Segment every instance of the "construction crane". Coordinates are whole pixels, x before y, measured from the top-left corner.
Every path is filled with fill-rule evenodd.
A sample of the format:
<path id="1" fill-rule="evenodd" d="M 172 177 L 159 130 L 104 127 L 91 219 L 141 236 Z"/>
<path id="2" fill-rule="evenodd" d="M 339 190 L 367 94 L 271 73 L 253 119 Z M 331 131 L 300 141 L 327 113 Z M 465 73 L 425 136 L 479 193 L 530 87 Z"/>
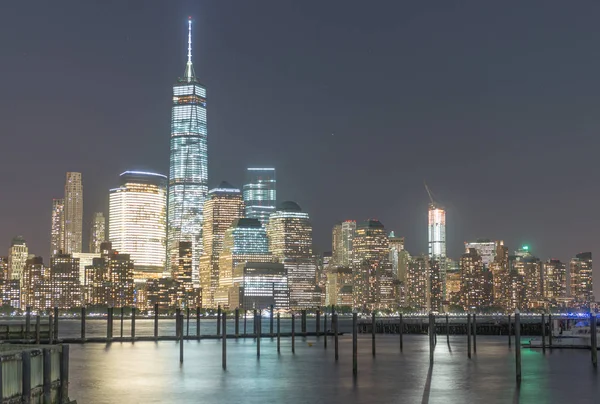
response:
<path id="1" fill-rule="evenodd" d="M 436 205 L 434 200 L 433 195 L 425 181 L 424 180 L 424 185 L 429 197 L 430 201 L 430 206 L 435 207 L 435 205 Z"/>

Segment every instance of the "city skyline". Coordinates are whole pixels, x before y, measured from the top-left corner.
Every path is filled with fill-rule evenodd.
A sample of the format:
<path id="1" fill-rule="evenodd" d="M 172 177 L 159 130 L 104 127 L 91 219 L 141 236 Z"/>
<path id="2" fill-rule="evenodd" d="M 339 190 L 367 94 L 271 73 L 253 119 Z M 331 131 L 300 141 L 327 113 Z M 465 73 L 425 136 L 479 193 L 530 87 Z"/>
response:
<path id="1" fill-rule="evenodd" d="M 315 171 L 309 167 L 304 180 L 291 172 L 297 168 L 297 161 L 290 155 L 291 160 L 287 162 L 276 155 L 275 150 L 268 149 L 249 158 L 245 153 L 247 148 L 252 146 L 252 140 L 245 141 L 243 135 L 238 138 L 239 144 L 230 144 L 227 149 L 223 147 L 226 141 L 231 143 L 232 137 L 226 138 L 227 129 L 220 129 L 219 123 L 223 123 L 223 117 L 240 114 L 240 110 L 228 104 L 223 95 L 212 89 L 212 82 L 220 82 L 214 66 L 207 62 L 216 58 L 205 35 L 209 28 L 207 18 L 198 13 L 201 19 L 197 26 L 200 49 L 196 53 L 204 81 L 216 98 L 209 114 L 218 116 L 214 124 L 208 123 L 211 134 L 209 145 L 212 157 L 209 185 L 218 184 L 222 178 L 233 178 L 232 183 L 240 187 L 243 183 L 244 170 L 245 166 L 264 164 L 275 167 L 278 171 L 279 200 L 291 199 L 298 202 L 311 216 L 314 225 L 315 243 L 317 251 L 329 251 L 330 245 L 331 225 L 340 220 L 352 219 L 362 221 L 370 217 L 378 217 L 386 225 L 386 229 L 393 230 L 400 236 L 406 237 L 407 250 L 417 254 L 427 251 L 425 230 L 423 225 L 426 221 L 426 207 L 427 195 L 416 185 L 410 183 L 414 180 L 420 182 L 425 177 L 447 208 L 448 230 L 447 240 L 449 256 L 456 259 L 461 255 L 464 241 L 474 241 L 479 238 L 503 239 L 513 252 L 522 244 L 529 244 L 534 254 L 544 261 L 549 258 L 558 258 L 567 263 L 576 253 L 583 251 L 594 251 L 595 242 L 592 234 L 582 235 L 589 226 L 589 219 L 572 207 L 568 214 L 555 218 L 554 211 L 547 206 L 552 202 L 543 197 L 549 185 L 544 186 L 546 180 L 537 172 L 526 173 L 526 177 L 536 179 L 542 183 L 537 186 L 527 185 L 527 189 L 518 186 L 513 199 L 503 199 L 503 206 L 507 206 L 511 214 L 510 229 L 495 219 L 500 205 L 496 203 L 482 203 L 485 209 L 473 209 L 474 205 L 468 199 L 475 199 L 476 188 L 471 188 L 471 192 L 467 192 L 461 187 L 462 177 L 458 176 L 454 170 L 454 178 L 450 178 L 445 174 L 436 176 L 426 171 L 405 174 L 412 180 L 401 180 L 397 187 L 415 196 L 411 198 L 396 198 L 387 192 L 383 194 L 384 198 L 376 198 L 382 201 L 365 204 L 362 195 L 356 195 L 355 199 L 347 200 L 348 194 L 339 191 L 341 186 L 334 184 L 329 198 L 323 198 L 321 194 L 328 189 L 318 181 L 312 182 Z M 8 226 L 4 227 L 2 235 L 3 244 L 8 246 L 13 236 L 22 234 L 28 242 L 30 250 L 36 254 L 45 253 L 49 244 L 46 228 L 49 221 L 48 202 L 51 198 L 59 196 L 60 186 L 53 186 L 54 192 L 49 192 L 43 187 L 37 187 L 34 194 L 19 192 L 13 194 L 15 199 L 24 200 L 23 208 L 11 209 L 11 201 L 3 202 L 6 210 L 16 213 L 8 218 Z M 52 167 L 43 171 L 48 177 L 48 184 L 57 184 L 55 177 L 61 178 L 67 170 L 75 170 L 83 174 L 85 186 L 85 207 L 84 218 L 90 218 L 93 211 L 108 211 L 101 201 L 106 198 L 107 188 L 103 184 L 106 178 L 110 178 L 111 185 L 118 172 L 113 171 L 112 167 L 99 169 L 87 166 L 74 155 L 73 161 L 65 163 L 70 167 L 64 170 Z M 118 168 L 125 165 L 125 169 L 141 169 L 145 163 L 154 171 L 165 172 L 166 160 L 164 142 L 159 150 L 150 152 L 147 157 L 133 156 L 132 162 L 122 158 L 115 162 Z M 346 135 L 334 128 L 324 135 L 329 140 L 321 142 L 315 133 L 309 138 L 326 150 L 335 150 L 334 145 L 347 152 L 347 144 L 330 144 L 331 138 L 335 139 Z M 185 48 L 182 29 L 176 28 L 166 36 L 174 49 Z M 228 155 L 226 150 L 233 150 L 238 157 L 244 151 L 244 161 L 231 163 L 231 167 L 226 167 L 218 161 L 218 156 Z M 40 201 L 42 216 L 38 216 L 36 207 L 34 215 L 25 215 L 21 209 L 31 205 L 30 200 Z M 164 78 L 166 74 L 157 79 L 153 79 L 163 96 L 168 93 L 168 86 L 173 82 Z M 317 165 L 326 179 L 331 179 L 337 170 L 333 164 L 327 166 L 321 163 Z M 181 74 L 181 59 L 180 50 L 173 52 L 175 78 Z M 167 25 L 180 27 L 188 14 L 174 16 L 172 11 L 168 16 L 174 19 Z M 162 101 L 156 101 L 161 108 L 156 108 L 162 120 L 168 119 L 168 106 L 166 110 Z M 497 175 L 504 173 L 508 181 L 517 181 L 516 172 L 508 170 L 510 174 L 501 171 L 490 171 Z M 382 171 L 380 166 L 376 162 L 366 170 L 373 176 Z M 548 222 L 547 217 L 551 217 L 555 232 L 543 226 Z M 208 14 L 218 12 L 217 9 L 202 4 Z M 253 132 L 254 141 L 259 141 L 264 148 L 264 141 Z M 374 142 L 380 149 L 382 139 L 375 137 Z M 118 126 L 117 122 L 105 121 L 103 125 Z M 583 178 L 571 176 L 571 182 L 580 182 Z M 165 137 L 167 132 L 162 132 L 151 139 L 158 139 L 158 135 Z M 358 175 L 358 179 L 365 178 L 357 171 L 349 171 Z M 579 218 L 571 222 L 563 217 L 575 217 Z M 543 209 L 537 209 L 541 200 L 545 205 Z M 88 232 L 84 230 L 84 246 Z M 397 167 L 400 173 L 404 166 L 401 164 Z M 351 137 L 350 143 L 356 143 L 356 138 Z M 281 147 L 281 143 L 274 142 L 273 146 Z M 522 215 L 521 210 L 529 212 L 529 215 Z M 190 7 L 190 14 L 194 14 L 194 7 Z M 477 198 L 486 197 L 477 192 Z M 585 177 L 585 171 L 580 171 L 580 175 Z M 458 138 L 458 144 L 466 140 Z M 139 135 L 134 133 L 133 138 L 137 139 Z M 217 146 L 213 149 L 213 138 Z M 530 195 L 528 188 L 534 188 Z M 204 80 L 204 72 L 209 72 Z M 263 84 L 268 84 L 268 80 L 263 80 Z M 528 138 L 522 140 L 527 145 Z M 71 96 L 77 100 L 76 93 Z M 554 204 L 556 210 L 561 206 Z M 487 154 L 482 151 L 482 158 Z M 393 161 L 388 164 L 393 168 Z M 530 199 L 534 193 L 536 198 Z M 418 148 L 418 143 L 412 147 Z M 291 142 L 292 147 L 297 143 Z M 171 71 L 171 65 L 167 70 Z"/>

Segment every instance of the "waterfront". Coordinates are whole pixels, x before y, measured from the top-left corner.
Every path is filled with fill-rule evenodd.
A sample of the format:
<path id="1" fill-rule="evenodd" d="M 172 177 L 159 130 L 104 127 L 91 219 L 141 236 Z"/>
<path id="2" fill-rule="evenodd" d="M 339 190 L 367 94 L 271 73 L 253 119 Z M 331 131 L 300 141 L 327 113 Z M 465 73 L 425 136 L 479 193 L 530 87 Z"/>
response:
<path id="1" fill-rule="evenodd" d="M 548 350 L 545 355 L 539 350 L 523 349 L 523 381 L 520 389 L 516 388 L 515 377 L 514 351 L 508 348 L 506 337 L 478 337 L 477 352 L 471 360 L 467 360 L 465 336 L 451 336 L 449 349 L 444 336 L 438 336 L 434 365 L 430 372 L 429 363 L 428 337 L 423 335 L 404 335 L 404 353 L 399 352 L 398 337 L 393 335 L 377 335 L 377 356 L 372 358 L 370 335 L 359 335 L 358 378 L 354 381 L 352 374 L 351 336 L 340 337 L 340 360 L 336 363 L 333 356 L 333 338 L 329 339 L 328 350 L 323 349 L 323 337 L 296 338 L 296 354 L 292 356 L 289 338 L 282 339 L 281 355 L 276 354 L 276 341 L 264 336 L 261 340 L 261 357 L 257 360 L 255 339 L 227 339 L 228 371 L 221 369 L 221 342 L 216 340 L 188 341 L 184 343 L 186 361 L 180 366 L 178 342 L 149 342 L 71 345 L 71 378 L 70 395 L 80 403 L 262 403 L 266 401 L 294 403 L 394 403 L 562 403 L 570 401 L 581 403 L 597 402 L 600 391 L 600 379 L 590 362 L 589 350 Z"/>

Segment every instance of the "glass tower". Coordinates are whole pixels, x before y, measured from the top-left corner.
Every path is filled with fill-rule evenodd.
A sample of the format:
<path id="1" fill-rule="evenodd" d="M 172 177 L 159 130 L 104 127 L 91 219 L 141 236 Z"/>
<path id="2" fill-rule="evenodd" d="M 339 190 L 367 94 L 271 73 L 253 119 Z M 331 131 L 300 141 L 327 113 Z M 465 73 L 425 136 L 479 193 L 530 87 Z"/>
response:
<path id="1" fill-rule="evenodd" d="M 275 211 L 276 205 L 276 180 L 274 168 L 247 168 L 247 182 L 243 188 L 243 195 L 246 206 L 246 217 L 257 219 L 265 226 L 269 221 L 269 216 Z"/>
<path id="2" fill-rule="evenodd" d="M 429 255 L 430 259 L 439 261 L 441 268 L 445 271 L 446 251 L 446 211 L 432 202 L 429 206 L 428 223 Z"/>
<path id="3" fill-rule="evenodd" d="M 196 78 L 192 64 L 191 45 L 191 29 L 192 23 L 191 18 L 188 22 L 188 58 L 184 77 L 179 79 L 173 87 L 172 113 L 170 147 L 170 165 L 168 195 L 167 266 L 171 257 L 178 256 L 178 241 L 192 242 L 192 264 L 194 281 L 198 281 L 198 272 L 199 258 L 202 252 L 202 239 L 203 207 L 208 192 L 207 179 L 207 128 L 206 105 L 206 89 Z"/>

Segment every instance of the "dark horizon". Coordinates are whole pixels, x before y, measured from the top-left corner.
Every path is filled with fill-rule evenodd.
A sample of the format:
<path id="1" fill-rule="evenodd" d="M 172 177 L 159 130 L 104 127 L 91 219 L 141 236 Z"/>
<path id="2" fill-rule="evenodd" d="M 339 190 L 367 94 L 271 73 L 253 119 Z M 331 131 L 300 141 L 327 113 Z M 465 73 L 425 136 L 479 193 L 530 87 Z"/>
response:
<path id="1" fill-rule="evenodd" d="M 471 2 L 415 4 L 382 1 L 372 5 L 353 0 L 338 3 L 265 1 L 228 3 L 207 1 L 100 3 L 8 3 L 0 5 L 4 76 L 0 77 L 3 144 L 4 197 L 0 201 L 3 221 L 0 244 L 5 256 L 13 236 L 23 235 L 34 254 L 49 257 L 51 199 L 62 197 L 66 171 L 82 171 L 84 188 L 84 252 L 92 213 L 101 210 L 108 218 L 108 190 L 118 185 L 121 171 L 147 170 L 168 175 L 171 87 L 185 69 L 187 17 L 194 17 L 194 68 L 201 82 L 207 86 L 209 189 L 226 180 L 241 189 L 246 167 L 267 165 L 277 168 L 277 201 L 294 200 L 309 214 L 313 223 L 315 251 L 330 251 L 332 225 L 339 220 L 376 218 L 397 235 L 406 237 L 407 250 L 414 255 L 427 252 L 427 197 L 424 180 L 447 210 L 447 254 L 455 260 L 463 251 L 463 242 L 483 238 L 505 241 L 511 252 L 526 243 L 539 259 L 557 258 L 566 263 L 580 251 L 593 251 L 599 240 L 591 225 L 599 215 L 586 206 L 600 195 L 594 183 L 594 156 L 600 145 L 594 105 L 600 92 L 597 19 L 600 5 L 591 3 L 568 6 L 556 1 L 510 5 Z"/>

